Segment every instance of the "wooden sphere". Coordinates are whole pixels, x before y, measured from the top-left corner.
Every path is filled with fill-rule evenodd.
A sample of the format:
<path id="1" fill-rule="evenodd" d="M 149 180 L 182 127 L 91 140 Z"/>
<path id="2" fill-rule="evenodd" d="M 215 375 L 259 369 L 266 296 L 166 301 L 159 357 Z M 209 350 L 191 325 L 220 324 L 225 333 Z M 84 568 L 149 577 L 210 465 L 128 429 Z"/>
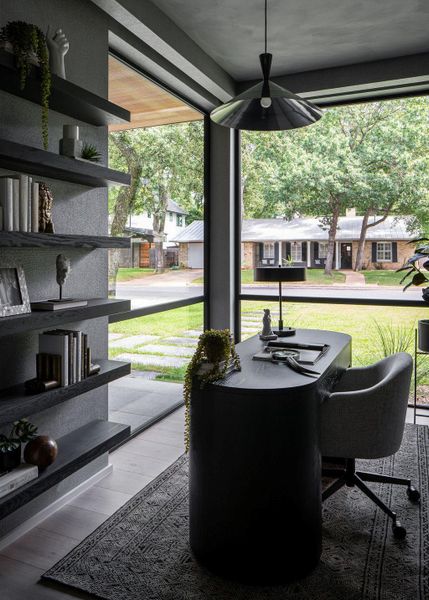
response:
<path id="1" fill-rule="evenodd" d="M 58 449 L 56 441 L 48 436 L 44 435 L 41 435 L 28 442 L 25 447 L 24 452 L 24 459 L 26 463 L 35 465 L 41 468 L 45 468 L 53 463 L 57 457 Z"/>

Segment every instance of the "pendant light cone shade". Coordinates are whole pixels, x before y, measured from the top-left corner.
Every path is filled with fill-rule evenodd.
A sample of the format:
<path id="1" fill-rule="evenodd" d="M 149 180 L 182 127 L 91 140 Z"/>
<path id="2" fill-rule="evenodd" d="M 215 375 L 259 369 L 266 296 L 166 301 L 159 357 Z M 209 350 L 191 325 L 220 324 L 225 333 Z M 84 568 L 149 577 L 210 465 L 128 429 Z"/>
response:
<path id="1" fill-rule="evenodd" d="M 290 130 L 310 125 L 321 119 L 322 111 L 317 106 L 270 81 L 270 73 L 273 54 L 267 53 L 267 0 L 265 0 L 265 52 L 260 57 L 263 80 L 259 83 L 228 102 L 214 109 L 210 115 L 211 119 L 219 125 L 235 129 L 261 131 Z"/>
<path id="2" fill-rule="evenodd" d="M 322 111 L 316 105 L 269 81 L 271 104 L 268 108 L 261 107 L 261 98 L 266 97 L 262 93 L 264 82 L 259 83 L 228 102 L 214 109 L 209 117 L 216 123 L 226 127 L 244 130 L 269 131 L 294 129 L 310 125 L 316 122 L 322 117 Z"/>

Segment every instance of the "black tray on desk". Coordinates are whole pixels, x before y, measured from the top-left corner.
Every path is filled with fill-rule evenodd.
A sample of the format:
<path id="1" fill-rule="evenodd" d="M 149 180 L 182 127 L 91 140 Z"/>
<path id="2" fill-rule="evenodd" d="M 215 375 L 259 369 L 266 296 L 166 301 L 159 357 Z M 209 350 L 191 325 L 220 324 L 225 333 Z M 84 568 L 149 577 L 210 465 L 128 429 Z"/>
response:
<path id="1" fill-rule="evenodd" d="M 320 358 L 326 354 L 330 347 L 328 344 L 303 344 L 290 341 L 291 342 L 280 340 L 274 340 L 268 342 L 263 351 L 256 354 L 252 357 L 256 360 L 271 360 L 271 352 L 283 349 L 288 350 L 296 350 L 299 354 L 299 358 L 295 359 L 300 363 L 310 365 L 314 365 Z"/>

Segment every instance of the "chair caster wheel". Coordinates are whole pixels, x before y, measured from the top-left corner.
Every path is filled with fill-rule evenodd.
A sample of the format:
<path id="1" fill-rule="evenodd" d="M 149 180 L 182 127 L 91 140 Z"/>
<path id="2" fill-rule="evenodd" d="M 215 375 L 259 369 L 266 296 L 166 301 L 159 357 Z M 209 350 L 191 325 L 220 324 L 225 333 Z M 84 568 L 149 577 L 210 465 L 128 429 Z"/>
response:
<path id="1" fill-rule="evenodd" d="M 407 533 L 405 527 L 402 526 L 399 521 L 397 521 L 392 524 L 392 530 L 393 534 L 396 539 L 403 539 L 405 538 Z"/>
<path id="2" fill-rule="evenodd" d="M 411 485 L 408 489 L 407 487 L 407 495 L 410 501 L 413 502 L 418 502 L 420 499 L 420 493 L 417 489 L 412 486 Z"/>

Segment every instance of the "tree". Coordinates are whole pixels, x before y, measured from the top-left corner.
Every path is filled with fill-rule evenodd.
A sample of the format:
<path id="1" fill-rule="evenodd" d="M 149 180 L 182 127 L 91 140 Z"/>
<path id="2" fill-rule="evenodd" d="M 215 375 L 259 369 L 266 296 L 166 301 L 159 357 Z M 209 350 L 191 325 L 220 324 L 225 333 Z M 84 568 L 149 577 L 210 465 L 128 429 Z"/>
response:
<path id="1" fill-rule="evenodd" d="M 193 122 L 183 124 L 115 132 L 110 134 L 110 165 L 114 168 L 127 169 L 131 176 L 131 186 L 111 193 L 109 197 L 109 206 L 112 216 L 112 235 L 122 235 L 125 228 L 128 216 L 132 213 L 147 211 L 152 214 L 156 253 L 156 267 L 161 270 L 164 265 L 163 243 L 166 213 L 169 199 L 173 199 L 187 210 L 192 212 L 193 217 L 202 216 L 203 206 L 203 173 L 204 163 L 202 122 Z"/>

